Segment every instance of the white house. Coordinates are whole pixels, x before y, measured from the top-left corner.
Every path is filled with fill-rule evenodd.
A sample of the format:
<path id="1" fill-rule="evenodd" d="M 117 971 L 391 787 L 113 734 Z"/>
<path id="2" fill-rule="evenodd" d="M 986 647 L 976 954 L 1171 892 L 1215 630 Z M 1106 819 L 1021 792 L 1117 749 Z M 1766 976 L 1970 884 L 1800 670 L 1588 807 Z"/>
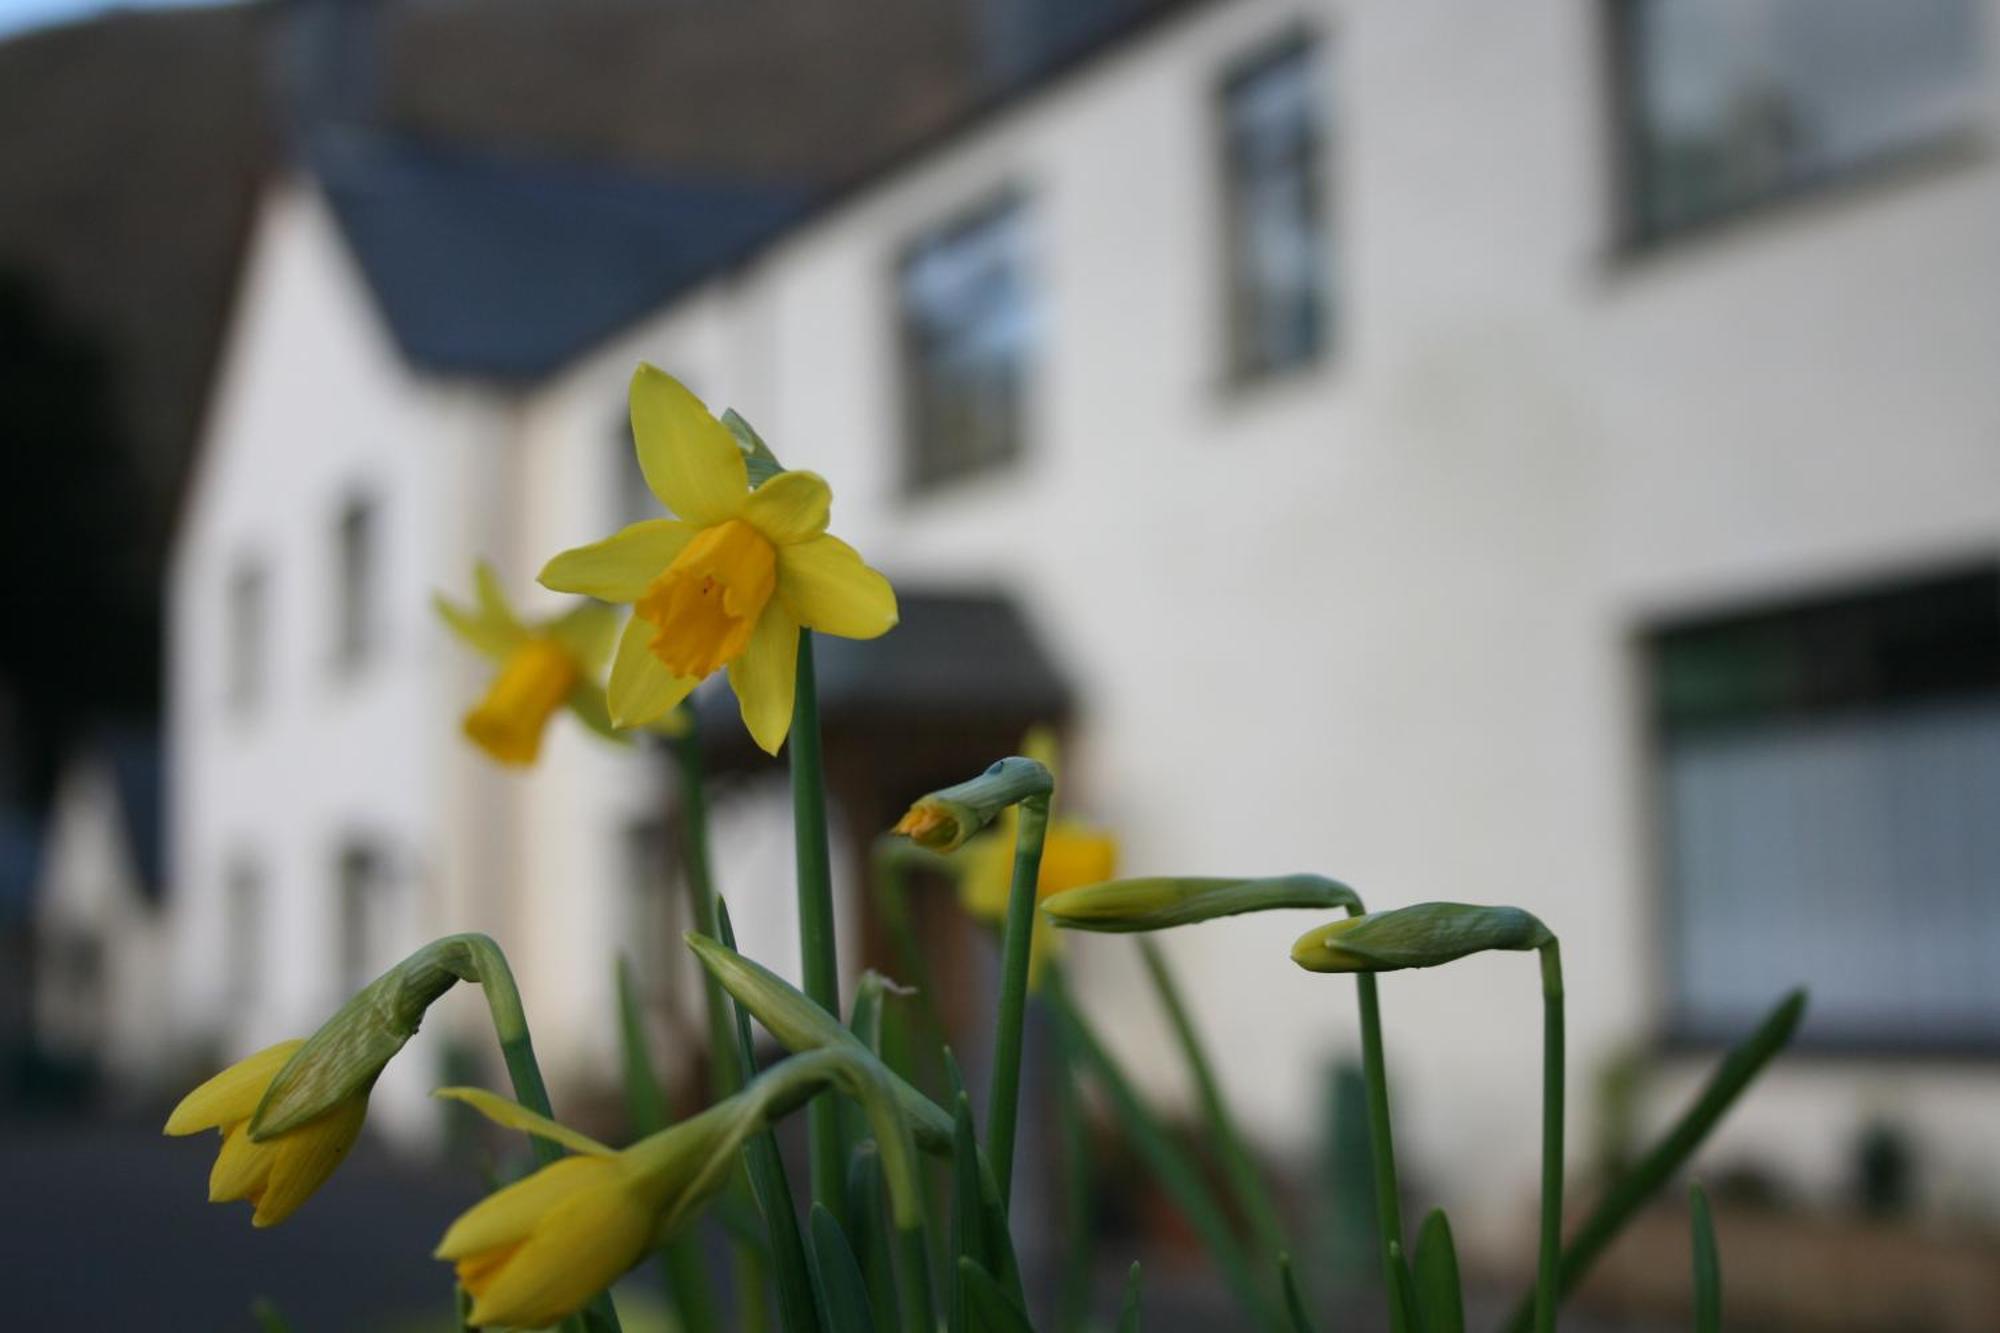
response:
<path id="1" fill-rule="evenodd" d="M 268 196 L 173 573 L 177 989 L 192 1022 L 226 1021 L 243 1044 L 300 1029 L 355 977 L 430 932 L 484 926 L 519 950 L 530 1007 L 559 1068 L 603 1041 L 603 960 L 620 939 L 618 838 L 664 799 L 646 766 L 567 732 L 531 778 L 488 773 L 452 732 L 477 674 L 426 621 L 422 599 L 488 553 L 521 585 L 544 554 L 608 531 L 620 496 L 619 410 L 632 363 L 651 359 L 752 420 L 785 460 L 833 480 L 836 528 L 907 589 L 1006 588 L 1076 691 L 1067 800 L 1120 830 L 1130 872 L 1331 872 L 1383 907 L 1438 898 L 1521 904 L 1564 939 L 1577 1152 L 1584 1151 L 1596 1073 L 1633 1049 L 1658 1057 L 1642 1118 L 1663 1121 L 1731 1036 L 1795 981 L 1816 993 L 1799 1051 L 1724 1127 L 1714 1159 L 1757 1157 L 1815 1196 L 1839 1191 L 1862 1123 L 1887 1115 L 1919 1137 L 1928 1202 L 1968 1210 L 2000 1198 L 2000 921 L 1991 805 L 2000 791 L 2000 174 L 1985 148 L 2000 127 L 1990 1 L 1871 7 L 1683 0 L 1464 7 L 1435 0 L 1183 4 L 823 206 L 751 198 L 709 255 L 635 283 L 669 293 L 644 311 L 595 308 L 599 321 L 505 379 L 440 355 L 403 299 L 426 270 L 375 231 L 361 164 L 334 144 Z M 1539 1010 L 1533 966 L 1504 955 L 1383 984 L 1403 1145 L 1474 1237 L 1515 1220 L 1533 1188 Z M 1259 918 L 1180 933 L 1168 942 L 1244 1116 L 1274 1152 L 1305 1152 L 1324 1061 L 1353 1047 L 1352 991 L 1284 961 L 1304 921 Z M 1161 1096 L 1183 1095 L 1125 942 L 1079 944 L 1083 996 Z M 504 217 L 443 211 L 440 235 L 485 238 Z M 397 233 L 420 257 L 451 247 Z"/>
<path id="2" fill-rule="evenodd" d="M 89 1068 L 120 1094 L 146 1091 L 169 1069 L 174 1047 L 168 1012 L 158 742 L 152 732 L 115 727 L 101 731 L 66 763 L 52 803 L 33 898 L 33 1029 L 37 1047 L 51 1055 Z"/>

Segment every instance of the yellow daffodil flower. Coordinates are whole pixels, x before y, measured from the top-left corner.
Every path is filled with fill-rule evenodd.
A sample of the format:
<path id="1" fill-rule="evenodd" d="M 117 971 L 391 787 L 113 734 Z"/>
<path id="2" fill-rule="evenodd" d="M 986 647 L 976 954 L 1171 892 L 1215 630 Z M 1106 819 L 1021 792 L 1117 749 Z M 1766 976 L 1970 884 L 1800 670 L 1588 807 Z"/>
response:
<path id="1" fill-rule="evenodd" d="M 602 541 L 558 554 L 540 574 L 543 585 L 635 607 L 614 654 L 608 689 L 609 714 L 617 726 L 640 726 L 673 710 L 702 679 L 725 668 L 750 734 L 766 752 L 777 753 L 790 727 L 794 696 L 796 651 L 800 627 L 847 638 L 873 639 L 897 624 L 894 589 L 850 547 L 826 532 L 831 499 L 825 480 L 810 472 L 780 471 L 752 490 L 743 447 L 686 387 L 653 366 L 641 364 L 631 381 L 630 408 L 637 455 L 649 488 L 676 517 L 639 522 Z"/>
<path id="2" fill-rule="evenodd" d="M 1046 832 L 1037 884 L 1037 903 L 1057 893 L 1110 880 L 1116 872 L 1117 843 L 1109 833 L 1074 819 L 1052 818 Z M 962 867 L 959 892 L 961 904 L 974 918 L 1004 926 L 1011 892 L 1014 852 L 1019 816 L 1012 805 L 999 816 L 991 830 L 973 839 L 957 855 Z M 1039 909 L 1034 914 L 1030 958 L 1030 985 L 1038 984 L 1044 964 L 1060 946 L 1060 936 Z M 1020 754 L 1039 762 L 1053 773 L 1057 772 L 1057 749 L 1052 732 L 1037 726 L 1023 740 Z"/>
<path id="3" fill-rule="evenodd" d="M 524 767 L 536 762 L 547 721 L 559 707 L 567 707 L 596 732 L 615 739 L 623 739 L 611 725 L 600 677 L 612 645 L 617 615 L 610 607 L 586 603 L 562 615 L 533 622 L 523 621 L 509 604 L 491 568 L 483 562 L 475 570 L 476 603 L 468 607 L 439 596 L 434 599 L 436 610 L 448 627 L 475 650 L 500 663 L 500 670 L 485 696 L 463 717 L 464 734 L 497 762 Z M 679 721 L 678 713 L 660 719 L 664 730 Z"/>
<path id="4" fill-rule="evenodd" d="M 225 1069 L 189 1093 L 172 1112 L 164 1128 L 167 1135 L 183 1136 L 214 1128 L 222 1135 L 222 1145 L 210 1177 L 209 1201 L 247 1200 L 254 1206 L 253 1226 L 272 1226 L 290 1216 L 335 1170 L 359 1135 L 367 1109 L 367 1091 L 356 1093 L 309 1122 L 257 1143 L 250 1138 L 248 1124 L 268 1086 L 304 1040 L 297 1039 L 273 1045 Z"/>

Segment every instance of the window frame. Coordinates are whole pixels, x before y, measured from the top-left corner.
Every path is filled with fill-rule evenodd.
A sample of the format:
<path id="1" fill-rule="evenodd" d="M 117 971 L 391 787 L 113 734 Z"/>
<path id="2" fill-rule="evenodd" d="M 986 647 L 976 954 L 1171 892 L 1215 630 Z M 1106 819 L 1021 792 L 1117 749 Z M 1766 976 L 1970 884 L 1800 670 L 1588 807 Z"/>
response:
<path id="1" fill-rule="evenodd" d="M 1783 215 L 1802 206 L 1977 158 L 1984 139 L 1980 121 L 1975 115 L 1949 127 L 1919 134 L 1815 172 L 1801 174 L 1680 223 L 1660 227 L 1649 222 L 1640 201 L 1648 177 L 1646 120 L 1642 110 L 1645 81 L 1638 50 L 1638 9 L 1649 0 L 1600 0 L 1600 56 L 1604 72 L 1603 95 L 1608 103 L 1604 142 L 1614 254 L 1644 257 L 1758 219 Z M 1982 53 L 1990 41 L 1981 11 L 1975 10 L 1974 22 Z"/>
<path id="2" fill-rule="evenodd" d="M 382 652 L 384 633 L 379 595 L 382 589 L 383 519 L 385 508 L 378 490 L 357 485 L 344 493 L 334 514 L 332 550 L 332 666 L 335 676 L 349 680 L 363 674 Z"/>
<path id="3" fill-rule="evenodd" d="M 1334 114 L 1325 78 L 1330 43 L 1315 26 L 1299 21 L 1231 55 L 1215 78 L 1209 102 L 1219 253 L 1217 277 L 1221 315 L 1219 356 L 1225 385 L 1245 391 L 1307 374 L 1333 360 L 1338 339 L 1336 251 L 1332 229 L 1334 189 Z M 1305 165 L 1309 221 L 1318 260 L 1314 289 L 1314 333 L 1309 350 L 1283 361 L 1247 356 L 1245 324 L 1241 316 L 1241 278 L 1248 242 L 1236 198 L 1240 181 L 1231 113 L 1233 99 L 1245 85 L 1287 61 L 1304 58 L 1312 77 L 1314 115 L 1300 160 Z"/>
<path id="4" fill-rule="evenodd" d="M 269 561 L 255 550 L 238 553 L 230 562 L 224 582 L 222 603 L 223 699 L 225 711 L 237 719 L 248 719 L 260 710 L 270 694 L 272 573 Z"/>
<path id="5" fill-rule="evenodd" d="M 1004 452 L 941 470 L 923 466 L 925 433 L 922 408 L 923 348 L 905 293 L 910 266 L 924 253 L 1012 215 L 1023 230 L 1033 226 L 1033 196 L 1017 181 L 994 186 L 934 215 L 934 219 L 918 227 L 895 248 L 890 263 L 901 442 L 897 464 L 898 488 L 905 499 L 923 499 L 979 480 L 1012 472 L 1033 452 L 1033 420 L 1039 359 L 1033 335 L 1021 356 L 1014 436 Z M 1039 293 L 1032 254 L 1024 257 L 1021 282 L 1031 307 L 1030 322 L 1037 322 L 1033 306 Z"/>
<path id="6" fill-rule="evenodd" d="M 1637 771 L 1634 788 L 1644 920 L 1650 928 L 1642 962 L 1653 1003 L 1652 1047 L 1665 1057 L 1708 1056 L 1738 1043 L 1748 1032 L 1690 1021 L 1678 972 L 1685 942 L 1673 861 L 1673 832 L 1668 806 L 1668 724 L 1659 703 L 1660 641 L 1676 632 L 1737 621 L 1772 619 L 1895 594 L 1967 576 L 2000 575 L 2000 548 L 1944 562 L 1892 567 L 1861 578 L 1848 577 L 1772 590 L 1749 597 L 1708 601 L 1634 622 L 1626 636 Z M 1989 1063 L 2000 1058 L 2000 1033 L 1939 1035 L 1919 1018 L 1900 1017 L 1897 1027 L 1866 1035 L 1804 1023 L 1787 1048 L 1805 1060 L 1917 1063 L 1954 1062 Z M 1792 978 L 1772 977 L 1770 1001 L 1774 1006 L 1795 983 Z M 1900 699 L 1870 705 L 1878 713 L 1911 701 Z"/>

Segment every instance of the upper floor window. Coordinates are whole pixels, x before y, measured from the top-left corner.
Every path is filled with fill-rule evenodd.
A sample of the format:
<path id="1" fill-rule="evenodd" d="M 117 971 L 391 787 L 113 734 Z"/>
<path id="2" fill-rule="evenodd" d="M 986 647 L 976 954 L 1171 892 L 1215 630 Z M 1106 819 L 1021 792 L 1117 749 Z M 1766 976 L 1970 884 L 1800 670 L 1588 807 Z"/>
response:
<path id="1" fill-rule="evenodd" d="M 266 571 L 260 562 L 245 558 L 231 571 L 226 589 L 224 612 L 224 678 L 226 702 L 233 711 L 245 712 L 254 707 L 264 692 L 268 589 Z"/>
<path id="2" fill-rule="evenodd" d="M 334 660 L 339 669 L 350 672 L 365 663 L 375 646 L 377 607 L 379 521 L 376 503 L 364 497 L 352 498 L 342 505 L 335 529 Z"/>
<path id="3" fill-rule="evenodd" d="M 342 992 L 347 995 L 360 989 L 393 960 L 393 884 L 386 855 L 372 843 L 357 841 L 342 847 L 337 864 L 337 906 L 339 915 L 338 962 Z"/>
<path id="4" fill-rule="evenodd" d="M 264 938 L 265 888 L 262 864 L 247 855 L 237 855 L 227 866 L 223 888 L 223 966 L 227 1001 L 233 1006 L 245 1006 L 260 999 L 264 978 L 263 960 L 266 947 Z"/>
<path id="5" fill-rule="evenodd" d="M 1991 813 L 2000 806 L 2000 567 L 1665 628 L 1649 639 L 1673 1025 L 1682 1035 L 1721 1040 L 1743 1033 L 1773 1000 L 1773 984 L 1805 983 L 1813 993 L 1806 1038 L 1853 1046 L 1992 1046 L 2000 1041 L 2000 830 Z"/>
<path id="6" fill-rule="evenodd" d="M 1967 128 L 1980 113 L 1983 95 L 1976 0 L 1615 0 L 1615 32 L 1627 158 L 1625 220 L 1631 241 L 1642 243 L 1800 189 Z"/>
<path id="7" fill-rule="evenodd" d="M 1028 269 L 1026 208 L 1019 199 L 1009 198 L 920 238 L 906 252 L 898 276 L 904 341 L 908 434 L 905 481 L 911 489 L 921 489 L 1005 462 L 1022 452 L 1034 324 Z"/>
<path id="8" fill-rule="evenodd" d="M 1228 334 L 1231 371 L 1244 380 L 1302 365 L 1316 358 L 1328 338 L 1329 278 L 1324 229 L 1323 135 L 1320 110 L 1322 69 L 1317 46 L 1305 38 L 1294 38 L 1238 68 L 1224 83 L 1219 105 L 1223 151 Z"/>

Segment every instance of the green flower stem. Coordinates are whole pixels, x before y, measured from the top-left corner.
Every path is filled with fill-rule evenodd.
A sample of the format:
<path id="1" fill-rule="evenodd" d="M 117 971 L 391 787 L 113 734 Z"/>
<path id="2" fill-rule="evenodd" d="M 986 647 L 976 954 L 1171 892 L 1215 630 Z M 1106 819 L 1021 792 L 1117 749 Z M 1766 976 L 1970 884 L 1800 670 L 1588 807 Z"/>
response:
<path id="1" fill-rule="evenodd" d="M 479 933 L 458 936 L 443 963 L 454 975 L 479 984 L 488 1004 L 489 1014 L 517 1100 L 532 1111 L 553 1119 L 554 1113 L 533 1048 L 524 1008 L 513 974 L 503 952 L 492 939 Z M 608 1290 L 593 1298 L 582 1314 L 562 1322 L 565 1331 L 586 1330 L 590 1333 L 619 1333 L 620 1324 Z M 532 1135 L 529 1141 L 538 1161 L 546 1166 L 565 1155 L 561 1145 Z"/>
<path id="2" fill-rule="evenodd" d="M 1796 1032 L 1808 1002 L 1805 990 L 1790 991 L 1750 1034 L 1731 1051 L 1666 1135 L 1625 1175 L 1607 1191 L 1575 1231 L 1560 1258 L 1558 1296 L 1574 1288 L 1636 1212 L 1689 1159 L 1722 1117 Z M 1504 1333 L 1528 1333 L 1533 1319 L 1533 1294 L 1520 1301 L 1504 1326 Z"/>
<path id="3" fill-rule="evenodd" d="M 799 636 L 793 718 L 788 740 L 795 824 L 798 918 L 801 938 L 803 991 L 837 1020 L 841 1012 L 823 765 L 811 631 L 802 630 Z M 844 1224 L 846 1153 L 837 1099 L 820 1098 L 808 1107 L 812 1197 Z"/>
<path id="4" fill-rule="evenodd" d="M 923 1227 L 894 1227 L 896 1252 L 894 1265 L 900 1315 L 904 1333 L 936 1333 L 937 1325 L 931 1279 L 930 1256 Z"/>
<path id="5" fill-rule="evenodd" d="M 1544 1009 L 1544 1071 L 1540 1233 L 1535 1301 L 1535 1328 L 1538 1333 L 1551 1333 L 1555 1328 L 1559 1289 L 1564 1158 L 1565 1038 L 1564 1027 L 1564 998 L 1559 941 L 1552 939 L 1540 948 Z"/>
<path id="6" fill-rule="evenodd" d="M 1364 1072 L 1368 1103 L 1370 1138 L 1380 1245 L 1384 1274 L 1384 1291 L 1392 1333 L 1410 1333 L 1410 1314 L 1402 1301 L 1402 1230 L 1400 1203 L 1379 1008 L 1377 977 L 1369 972 L 1356 973 Z M 1358 903 L 1347 908 L 1349 916 L 1364 915 Z"/>
<path id="7" fill-rule="evenodd" d="M 700 736 L 689 709 L 689 727 L 670 743 L 679 777 L 683 863 L 688 882 L 692 920 L 698 933 L 717 940 L 717 897 L 711 869 L 707 799 Z M 718 1101 L 741 1089 L 745 1076 L 738 1058 L 732 1013 L 727 995 L 712 974 L 702 968 L 704 1004 L 708 1032 L 710 1100 Z M 732 1285 L 735 1289 L 738 1327 L 745 1333 L 761 1333 L 770 1326 L 770 1313 L 766 1297 L 767 1267 L 764 1257 L 742 1237 L 732 1231 Z M 740 1165 L 730 1188 L 740 1201 L 754 1208 L 754 1198 L 747 1171 Z"/>
<path id="8" fill-rule="evenodd" d="M 1150 936 L 1142 936 L 1138 944 L 1150 979 L 1175 1032 L 1231 1186 L 1262 1247 L 1275 1255 L 1290 1249 L 1276 1206 L 1265 1182 L 1249 1154 L 1163 952 Z"/>
<path id="9" fill-rule="evenodd" d="M 993 1169 L 1003 1208 L 1010 1203 L 1023 1041 L 1034 918 L 1041 863 L 1050 806 L 1047 793 L 1025 797 L 1017 805 L 1018 816 L 1013 875 L 1003 939 L 1000 1003 L 994 1042 L 994 1063 L 989 1096 L 987 1154 Z"/>
<path id="10" fill-rule="evenodd" d="M 934 1087 L 929 1077 L 937 1072 L 936 1052 L 945 1044 L 944 1024 L 937 1008 L 938 987 L 915 929 L 909 901 L 908 872 L 913 867 L 931 868 L 956 878 L 960 868 L 952 859 L 927 851 L 898 835 L 886 834 L 878 838 L 871 855 L 873 897 L 877 915 L 888 934 L 902 979 L 917 992 L 911 997 L 919 1022 L 923 1058 L 919 1060 L 917 1051 L 910 1051 L 909 1069 L 902 1071 L 914 1083 L 930 1092 Z"/>
<path id="11" fill-rule="evenodd" d="M 1055 1045 L 1058 1056 L 1056 1095 L 1062 1181 L 1060 1200 L 1062 1219 L 1059 1235 L 1065 1258 L 1060 1273 L 1056 1302 L 1056 1327 L 1059 1333 L 1081 1333 L 1091 1325 L 1091 1279 L 1094 1268 L 1094 1246 L 1088 1130 L 1081 1087 L 1079 1062 L 1073 1040 L 1063 1024 L 1057 1023 Z"/>
<path id="12" fill-rule="evenodd" d="M 1160 1123 L 1068 995 L 1058 966 L 1050 965 L 1042 989 L 1081 1064 L 1089 1069 L 1110 1102 L 1113 1116 L 1139 1156 L 1146 1161 L 1163 1191 L 1171 1198 L 1213 1256 L 1223 1278 L 1250 1316 L 1254 1327 L 1267 1331 L 1286 1330 L 1289 1321 L 1271 1293 L 1255 1280 L 1251 1266 L 1226 1217 L 1197 1166 Z"/>

